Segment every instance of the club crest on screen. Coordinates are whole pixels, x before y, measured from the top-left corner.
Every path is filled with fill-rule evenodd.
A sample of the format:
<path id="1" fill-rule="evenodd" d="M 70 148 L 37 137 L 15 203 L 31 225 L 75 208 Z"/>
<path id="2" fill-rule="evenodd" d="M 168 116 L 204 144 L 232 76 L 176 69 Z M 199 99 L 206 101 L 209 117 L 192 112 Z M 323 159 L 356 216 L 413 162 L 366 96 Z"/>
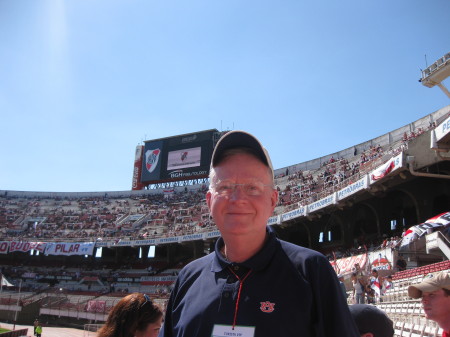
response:
<path id="1" fill-rule="evenodd" d="M 161 153 L 160 149 L 154 149 L 152 150 L 147 150 L 145 154 L 145 160 L 146 168 L 150 174 L 151 173 L 155 170 L 155 169 L 158 163 L 160 154 Z"/>

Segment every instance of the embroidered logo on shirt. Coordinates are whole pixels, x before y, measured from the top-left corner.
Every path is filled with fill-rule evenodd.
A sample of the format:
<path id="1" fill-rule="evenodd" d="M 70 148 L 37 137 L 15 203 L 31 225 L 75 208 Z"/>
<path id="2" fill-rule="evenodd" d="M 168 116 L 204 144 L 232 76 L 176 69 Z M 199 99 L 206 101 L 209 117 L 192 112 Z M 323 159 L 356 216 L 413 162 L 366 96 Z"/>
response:
<path id="1" fill-rule="evenodd" d="M 272 313 L 274 310 L 275 303 L 272 303 L 268 301 L 264 302 L 260 302 L 261 305 L 260 308 L 261 311 L 267 313 Z"/>

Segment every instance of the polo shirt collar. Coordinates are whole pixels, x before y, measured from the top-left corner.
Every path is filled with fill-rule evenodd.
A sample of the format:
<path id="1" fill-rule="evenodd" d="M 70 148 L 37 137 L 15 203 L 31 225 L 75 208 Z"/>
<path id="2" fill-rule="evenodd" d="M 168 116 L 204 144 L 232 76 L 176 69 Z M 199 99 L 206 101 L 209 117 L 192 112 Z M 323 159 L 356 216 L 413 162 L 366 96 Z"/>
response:
<path id="1" fill-rule="evenodd" d="M 215 250 L 214 257 L 211 264 L 211 272 L 219 272 L 231 265 L 235 264 L 238 265 L 243 266 L 254 271 L 258 271 L 264 269 L 269 263 L 276 250 L 276 248 L 279 243 L 277 239 L 274 231 L 268 227 L 267 230 L 267 239 L 262 249 L 252 257 L 245 261 L 241 263 L 234 263 L 227 260 L 225 258 L 222 254 L 221 251 L 224 245 L 224 242 L 222 236 L 218 239 L 215 245 Z"/>

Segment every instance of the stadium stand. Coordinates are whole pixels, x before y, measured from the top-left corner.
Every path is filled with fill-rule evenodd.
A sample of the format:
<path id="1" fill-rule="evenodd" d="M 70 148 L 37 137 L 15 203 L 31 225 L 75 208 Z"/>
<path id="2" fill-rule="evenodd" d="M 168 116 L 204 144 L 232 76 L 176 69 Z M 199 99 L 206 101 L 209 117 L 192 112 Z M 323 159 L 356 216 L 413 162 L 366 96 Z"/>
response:
<path id="1" fill-rule="evenodd" d="M 205 200 L 206 184 L 173 188 L 169 191 L 162 189 L 156 190 L 80 193 L 67 193 L 0 191 L 0 242 L 12 241 L 22 244 L 29 242 L 92 242 L 99 247 L 106 247 L 115 253 L 101 259 L 78 257 L 53 258 L 43 254 L 31 256 L 19 251 L 9 254 L 13 258 L 0 258 L 2 273 L 17 286 L 11 289 L 4 289 L 0 296 L 0 318 L 11 320 L 11 312 L 19 313 L 19 320 L 37 316 L 43 317 L 49 322 L 58 320 L 70 326 L 70 318 L 77 318 L 77 324 L 102 322 L 110 309 L 125 294 L 136 291 L 148 293 L 164 307 L 177 274 L 183 265 L 194 258 L 193 253 L 181 259 L 169 259 L 172 253 L 165 251 L 165 258 L 136 258 L 137 248 L 150 245 L 135 246 L 130 242 L 181 237 L 204 233 L 213 233 L 217 230 L 209 215 Z M 354 183 L 393 157 L 408 150 L 411 142 L 425 138 L 450 112 L 448 107 L 432 118 L 427 118 L 378 138 L 344 151 L 312 161 L 277 170 L 275 182 L 281 196 L 275 211 L 276 217 L 322 199 Z M 408 298 L 406 290 L 408 285 L 420 281 L 426 273 L 450 269 L 449 259 L 434 263 L 411 263 L 405 271 L 394 271 L 394 258 L 398 250 L 399 236 L 385 237 L 380 235 L 372 240 L 354 238 L 353 245 L 324 247 L 322 251 L 332 260 L 375 252 L 385 255 L 392 251 L 391 270 L 382 270 L 383 276 L 393 275 L 393 287 L 386 291 L 377 305 L 395 321 L 396 336 L 430 336 L 440 332 L 437 326 L 425 319 L 419 301 Z M 364 272 L 370 272 L 369 262 Z M 197 236 L 192 240 L 194 249 Z"/>

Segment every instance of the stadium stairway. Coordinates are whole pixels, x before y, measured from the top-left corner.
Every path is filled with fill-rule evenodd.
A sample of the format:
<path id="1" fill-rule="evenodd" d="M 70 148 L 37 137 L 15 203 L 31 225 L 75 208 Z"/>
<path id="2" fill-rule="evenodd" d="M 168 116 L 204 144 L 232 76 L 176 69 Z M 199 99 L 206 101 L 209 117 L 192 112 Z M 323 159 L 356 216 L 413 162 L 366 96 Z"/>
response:
<path id="1" fill-rule="evenodd" d="M 26 325 L 33 325 L 34 320 L 39 317 L 39 312 L 43 299 L 40 299 L 40 300 L 32 302 L 25 306 L 22 306 L 22 310 L 18 312 L 17 319 L 17 324 Z"/>

